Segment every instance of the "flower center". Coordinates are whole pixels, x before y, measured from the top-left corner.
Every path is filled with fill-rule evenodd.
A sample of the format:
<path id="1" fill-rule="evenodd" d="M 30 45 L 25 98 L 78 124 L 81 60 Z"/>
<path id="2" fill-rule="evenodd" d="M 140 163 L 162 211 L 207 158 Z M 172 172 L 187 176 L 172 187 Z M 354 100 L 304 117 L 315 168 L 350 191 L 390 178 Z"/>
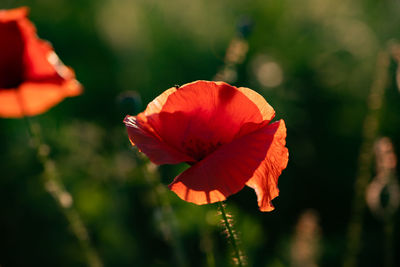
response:
<path id="1" fill-rule="evenodd" d="M 1 38 L 0 45 L 0 89 L 15 88 L 21 84 L 23 80 L 23 56 L 24 44 L 22 36 L 19 28 L 16 22 L 10 22 L 6 23 L 0 23 L 0 34 Z"/>
<path id="2" fill-rule="evenodd" d="M 198 161 L 202 160 L 204 158 L 213 152 L 223 144 L 220 142 L 215 143 L 211 142 L 209 142 L 199 139 L 190 138 L 190 139 L 183 141 L 183 144 L 182 144 L 186 151 L 186 153 Z"/>

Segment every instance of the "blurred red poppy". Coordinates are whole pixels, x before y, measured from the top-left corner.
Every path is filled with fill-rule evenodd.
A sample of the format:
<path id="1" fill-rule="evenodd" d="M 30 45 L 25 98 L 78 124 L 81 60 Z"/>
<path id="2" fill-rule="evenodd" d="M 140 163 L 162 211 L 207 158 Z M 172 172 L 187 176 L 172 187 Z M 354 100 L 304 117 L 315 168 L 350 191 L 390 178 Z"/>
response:
<path id="1" fill-rule="evenodd" d="M 224 200 L 229 196 L 239 191 L 246 185 L 254 189 L 257 195 L 260 211 L 273 211 L 271 200 L 279 195 L 277 186 L 278 178 L 288 161 L 288 151 L 285 146 L 286 128 L 283 120 L 270 123 L 275 114 L 274 110 L 261 95 L 248 88 L 237 88 L 222 82 L 197 81 L 178 88 L 174 87 L 164 92 L 149 104 L 145 111 L 135 116 L 128 116 L 124 119 L 131 143 L 148 156 L 151 161 L 157 164 L 174 164 L 182 162 L 187 162 L 192 166 L 176 177 L 168 187 L 182 199 L 197 204 L 206 204 Z"/>
<path id="2" fill-rule="evenodd" d="M 79 95 L 82 90 L 81 86 L 75 79 L 75 75 L 72 69 L 65 66 L 59 59 L 48 42 L 37 38 L 35 26 L 27 19 L 28 8 L 19 8 L 10 10 L 0 10 L 0 117 L 12 117 L 16 118 L 26 116 L 33 116 L 44 112 L 61 101 L 66 97 Z"/>

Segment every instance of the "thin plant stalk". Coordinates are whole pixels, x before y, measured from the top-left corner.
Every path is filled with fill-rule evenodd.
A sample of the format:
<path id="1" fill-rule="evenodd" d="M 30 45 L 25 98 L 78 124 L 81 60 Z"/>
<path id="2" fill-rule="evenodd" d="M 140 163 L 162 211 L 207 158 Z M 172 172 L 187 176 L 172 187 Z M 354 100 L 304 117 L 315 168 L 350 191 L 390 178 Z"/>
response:
<path id="1" fill-rule="evenodd" d="M 358 161 L 358 171 L 355 182 L 354 194 L 354 198 L 352 202 L 352 210 L 347 235 L 347 248 L 344 263 L 344 267 L 349 267 L 356 266 L 357 261 L 357 257 L 361 248 L 362 221 L 364 212 L 366 206 L 365 199 L 365 194 L 369 181 L 372 177 L 371 172 L 371 166 L 373 162 L 373 145 L 377 135 L 379 123 L 378 112 L 381 110 L 384 92 L 388 82 L 390 58 L 389 54 L 385 51 L 381 51 L 378 55 L 376 64 L 375 75 L 370 91 L 368 101 L 368 110 L 364 122 L 363 128 L 362 143 Z"/>
<path id="2" fill-rule="evenodd" d="M 217 203 L 223 222 L 223 225 L 225 228 L 228 240 L 229 240 L 232 246 L 233 251 L 234 255 L 234 261 L 238 267 L 246 266 L 243 260 L 243 253 L 239 246 L 238 242 L 238 238 L 233 228 L 232 220 L 231 218 L 232 216 L 226 212 L 225 205 L 224 203 L 220 202 Z"/>
<path id="3" fill-rule="evenodd" d="M 70 193 L 66 189 L 60 178 L 58 177 L 54 162 L 48 156 L 50 148 L 42 142 L 39 133 L 39 125 L 32 123 L 29 117 L 24 116 L 24 120 L 26 123 L 30 137 L 30 141 L 37 151 L 37 156 L 40 162 L 44 167 L 43 185 L 45 190 L 54 198 L 68 222 L 72 232 L 78 240 L 86 256 L 87 260 L 88 266 L 93 267 L 102 267 L 103 264 L 97 252 L 91 244 L 88 232 L 78 212 L 73 205 L 73 199 Z"/>
<path id="4" fill-rule="evenodd" d="M 245 37 L 242 33 L 238 32 L 238 36 L 232 39 L 230 44 L 226 51 L 223 67 L 217 73 L 212 80 L 220 81 L 231 82 L 236 82 L 237 72 L 237 66 L 242 63 L 243 63 L 247 55 L 249 49 L 249 45 Z M 225 205 L 223 202 L 218 202 L 217 205 L 222 217 L 224 227 L 228 238 L 232 246 L 234 254 L 234 261 L 237 265 L 237 266 L 241 267 L 246 265 L 244 261 L 243 253 L 238 245 L 238 240 L 233 228 L 232 222 L 231 215 L 226 212 Z M 206 258 L 209 258 L 208 254 Z"/>
<path id="5" fill-rule="evenodd" d="M 213 250 L 213 242 L 210 231 L 209 229 L 203 229 L 202 234 L 201 233 L 202 238 L 201 242 L 202 246 L 201 246 L 206 256 L 207 267 L 216 267 L 214 251 Z"/>
<path id="6" fill-rule="evenodd" d="M 149 185 L 153 189 L 152 193 L 155 201 L 156 211 L 158 208 L 159 214 L 158 223 L 165 240 L 171 243 L 174 256 L 177 266 L 182 267 L 188 266 L 187 261 L 184 250 L 182 244 L 180 235 L 178 229 L 177 221 L 173 210 L 167 195 L 166 192 L 165 187 L 161 185 L 159 174 L 157 170 L 157 166 L 151 163 L 146 163 L 143 170 L 145 175 L 144 175 Z"/>

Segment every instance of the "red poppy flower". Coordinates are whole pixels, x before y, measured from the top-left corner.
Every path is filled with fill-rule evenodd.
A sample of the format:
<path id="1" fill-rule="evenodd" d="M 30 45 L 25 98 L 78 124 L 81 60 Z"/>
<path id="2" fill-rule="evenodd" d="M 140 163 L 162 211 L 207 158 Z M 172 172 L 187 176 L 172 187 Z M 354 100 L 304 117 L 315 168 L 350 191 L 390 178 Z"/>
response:
<path id="1" fill-rule="evenodd" d="M 237 88 L 222 82 L 197 81 L 178 88 L 172 88 L 164 92 L 149 104 L 145 111 L 135 116 L 128 116 L 124 119 L 131 143 L 148 156 L 150 160 L 156 164 L 174 164 L 182 162 L 187 162 L 192 166 L 176 177 L 168 187 L 182 199 L 197 204 L 206 204 L 224 200 L 229 196 L 239 191 L 246 185 L 254 189 L 257 195 L 260 211 L 273 211 L 271 200 L 280 194 L 277 187 L 278 178 L 288 161 L 288 151 L 285 146 L 286 128 L 283 120 L 270 123 L 275 114 L 274 110 L 261 95 L 248 88 Z"/>
<path id="2" fill-rule="evenodd" d="M 33 116 L 44 112 L 61 101 L 66 97 L 75 96 L 81 93 L 81 86 L 75 79 L 74 71 L 67 67 L 60 61 L 49 43 L 37 37 L 34 25 L 27 18 L 28 8 L 19 8 L 10 10 L 0 10 L 0 117 L 14 117 Z"/>

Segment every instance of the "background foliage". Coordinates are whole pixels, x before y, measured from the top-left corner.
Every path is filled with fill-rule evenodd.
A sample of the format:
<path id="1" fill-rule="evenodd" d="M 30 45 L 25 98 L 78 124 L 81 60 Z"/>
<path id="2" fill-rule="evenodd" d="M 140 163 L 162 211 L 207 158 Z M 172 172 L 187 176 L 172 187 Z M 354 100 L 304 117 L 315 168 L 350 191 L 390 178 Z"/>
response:
<path id="1" fill-rule="evenodd" d="M 130 145 L 122 121 L 126 114 L 134 115 L 144 109 L 147 103 L 169 87 L 201 79 L 211 80 L 224 64 L 225 52 L 231 40 L 238 35 L 238 25 L 251 22 L 252 26 L 247 38 L 249 50 L 243 64 L 238 65 L 235 85 L 249 87 L 261 93 L 275 109 L 278 119 L 284 118 L 288 129 L 287 145 L 290 152 L 289 166 L 279 179 L 280 195 L 274 202 L 276 210 L 270 213 L 258 212 L 255 194 L 248 188 L 227 199 L 228 209 L 236 216 L 236 224 L 250 266 L 295 266 L 294 246 L 301 230 L 298 220 L 305 211 L 312 215 L 311 236 L 317 251 L 313 260 L 320 266 L 339 266 L 343 262 L 346 245 L 346 233 L 350 216 L 364 119 L 367 113 L 367 98 L 373 79 L 378 51 L 386 50 L 390 41 L 400 37 L 400 2 L 392 0 L 377 1 L 291 0 L 270 1 L 98 0 L 17 0 L 1 1 L 0 8 L 27 6 L 31 8 L 30 18 L 36 25 L 40 37 L 51 41 L 56 51 L 65 64 L 73 67 L 85 90 L 84 95 L 68 99 L 44 114 L 33 118 L 41 127 L 41 135 L 51 149 L 50 155 L 88 229 L 93 243 L 106 266 L 176 266 L 177 262 L 186 262 L 187 266 L 224 266 L 229 262 L 229 249 L 220 231 L 215 205 L 196 206 L 181 200 L 159 183 L 168 184 L 185 166 L 161 166 L 157 172 Z M 44 189 L 41 180 L 43 168 L 30 144 L 24 120 L 0 119 L 0 266 L 86 266 L 85 256 L 57 205 Z M 392 59 L 389 71 L 390 79 L 384 95 L 384 104 L 379 113 L 379 135 L 391 137 L 396 152 L 400 153 L 400 97 L 395 78 L 397 63 Z M 385 255 L 385 239 L 383 223 L 366 210 L 363 217 L 362 248 L 358 258 L 359 266 L 382 266 Z M 392 217 L 394 251 L 400 251 L 400 217 L 398 212 Z M 400 266 L 400 254 L 395 253 L 394 266 Z"/>

